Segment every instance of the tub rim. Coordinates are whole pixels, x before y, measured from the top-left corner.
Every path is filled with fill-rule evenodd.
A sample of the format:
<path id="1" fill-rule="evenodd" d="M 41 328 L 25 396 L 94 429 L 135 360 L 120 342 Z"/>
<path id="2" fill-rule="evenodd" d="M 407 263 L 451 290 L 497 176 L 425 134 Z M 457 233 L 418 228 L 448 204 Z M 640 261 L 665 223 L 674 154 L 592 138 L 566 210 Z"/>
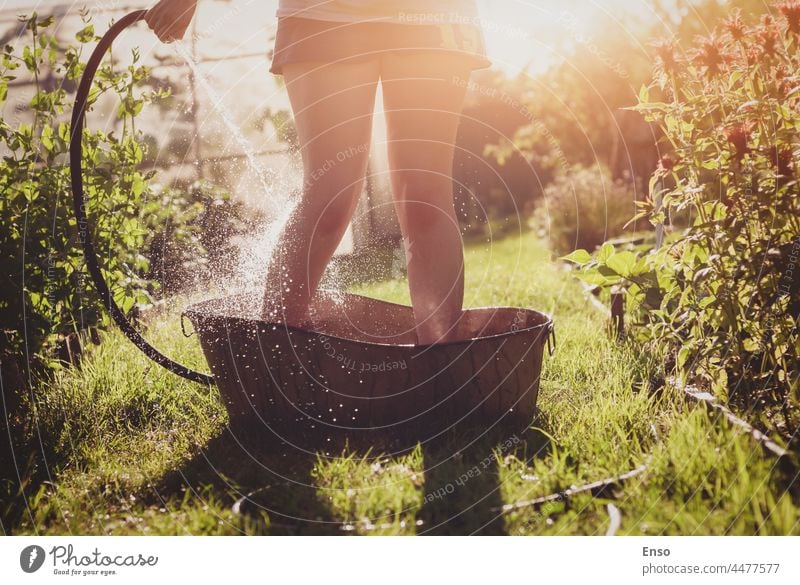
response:
<path id="1" fill-rule="evenodd" d="M 396 343 L 386 343 L 353 339 L 277 322 L 267 321 L 239 316 L 227 315 L 199 310 L 200 306 L 225 300 L 227 298 L 244 297 L 246 293 L 224 297 L 217 297 L 194 303 L 184 308 L 181 314 L 181 326 L 183 330 L 183 317 L 189 318 L 194 323 L 193 317 L 209 320 L 221 321 L 229 323 L 234 321 L 251 324 L 281 327 L 284 331 L 316 335 L 323 335 L 327 338 L 340 342 L 353 343 L 384 348 L 427 349 L 501 339 L 506 337 L 510 337 L 540 329 L 550 332 L 554 327 L 554 321 L 551 314 L 525 307 L 495 306 L 467 307 L 463 311 L 483 311 L 492 310 L 523 311 L 529 314 L 534 314 L 544 318 L 543 323 L 490 335 L 486 335 L 463 340 L 456 340 L 437 343 L 418 344 Z M 338 291 L 329 291 L 341 295 L 357 297 L 381 304 L 411 309 L 411 306 L 366 296 L 358 294 Z"/>

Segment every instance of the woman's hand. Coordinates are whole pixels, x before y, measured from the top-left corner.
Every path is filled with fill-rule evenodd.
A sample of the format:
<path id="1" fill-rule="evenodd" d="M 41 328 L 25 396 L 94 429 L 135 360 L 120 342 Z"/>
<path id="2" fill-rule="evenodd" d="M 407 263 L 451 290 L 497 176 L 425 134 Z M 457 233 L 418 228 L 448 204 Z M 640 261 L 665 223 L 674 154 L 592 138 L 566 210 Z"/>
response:
<path id="1" fill-rule="evenodd" d="M 162 42 L 170 42 L 182 39 L 191 22 L 196 9 L 197 0 L 162 0 L 147 12 L 145 20 Z"/>

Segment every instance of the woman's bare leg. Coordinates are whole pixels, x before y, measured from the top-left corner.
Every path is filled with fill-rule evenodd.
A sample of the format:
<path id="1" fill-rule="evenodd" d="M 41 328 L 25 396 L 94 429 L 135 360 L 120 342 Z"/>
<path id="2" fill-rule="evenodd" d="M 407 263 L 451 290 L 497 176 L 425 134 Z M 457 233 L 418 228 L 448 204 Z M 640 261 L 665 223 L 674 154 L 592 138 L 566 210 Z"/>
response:
<path id="1" fill-rule="evenodd" d="M 403 235 L 407 258 L 409 283 L 419 343 L 436 343 L 451 339 L 462 311 L 464 291 L 463 245 L 453 202 L 452 171 L 454 148 L 469 70 L 457 56 L 443 55 L 414 55 L 385 57 L 382 64 L 382 82 L 387 124 L 388 150 L 395 205 Z"/>
<path id="2" fill-rule="evenodd" d="M 284 77 L 294 116 L 304 168 L 304 182 L 301 199 L 280 235 L 268 267 L 267 283 L 262 311 L 264 318 L 280 319 L 290 324 L 302 324 L 310 301 L 332 256 L 347 228 L 362 189 L 368 161 L 375 93 L 379 75 L 378 61 L 360 63 L 340 64 L 303 63 L 287 65 L 284 69 Z"/>

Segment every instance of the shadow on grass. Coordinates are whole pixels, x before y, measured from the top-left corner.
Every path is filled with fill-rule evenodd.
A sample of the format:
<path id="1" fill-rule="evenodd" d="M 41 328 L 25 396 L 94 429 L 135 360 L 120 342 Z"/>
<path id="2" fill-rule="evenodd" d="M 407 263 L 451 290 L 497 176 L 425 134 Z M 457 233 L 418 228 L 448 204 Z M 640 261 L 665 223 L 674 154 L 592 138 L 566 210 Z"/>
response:
<path id="1" fill-rule="evenodd" d="M 0 534 L 8 536 L 16 533 L 23 522 L 35 528 L 36 503 L 43 486 L 47 483 L 52 484 L 58 470 L 67 465 L 69 460 L 68 455 L 56 448 L 56 439 L 32 424 L 29 420 L 17 420 L 12 422 L 7 417 L 0 426 Z"/>
<path id="2" fill-rule="evenodd" d="M 417 515 L 418 522 L 417 535 L 506 535 L 504 517 L 497 510 L 505 503 L 502 498 L 498 461 L 513 455 L 529 463 L 533 458 L 545 456 L 549 450 L 549 442 L 545 435 L 538 430 L 517 426 L 500 425 L 479 435 L 476 431 L 423 448 L 425 475 L 424 493 L 422 505 Z"/>
<path id="3" fill-rule="evenodd" d="M 368 475 L 371 460 L 389 465 L 418 448 L 422 455 L 423 484 L 414 488 L 423 491 L 417 505 L 405 510 L 396 510 L 388 525 L 404 533 L 431 535 L 505 534 L 504 520 L 496 510 L 503 505 L 499 480 L 498 457 L 515 456 L 528 462 L 547 453 L 550 446 L 545 434 L 522 425 L 497 425 L 489 431 L 474 429 L 458 434 L 454 431 L 433 441 L 406 436 L 400 438 L 372 434 L 369 444 L 333 439 L 322 448 L 309 448 L 308 437 L 291 441 L 283 439 L 267 428 L 241 427 L 227 428 L 214 438 L 192 459 L 163 478 L 158 490 L 165 495 L 187 489 L 200 494 L 211 490 L 220 500 L 234 506 L 245 533 L 280 535 L 329 535 L 385 531 L 387 518 L 369 518 L 343 517 L 347 513 L 336 509 L 315 475 L 315 467 L 322 461 L 361 460 Z M 355 467 L 346 468 L 353 473 L 365 473 Z M 365 489 L 391 489 L 386 486 L 372 486 Z M 346 483 L 357 482 L 356 478 L 345 477 Z M 399 526 L 398 515 L 403 517 L 403 525 Z"/>

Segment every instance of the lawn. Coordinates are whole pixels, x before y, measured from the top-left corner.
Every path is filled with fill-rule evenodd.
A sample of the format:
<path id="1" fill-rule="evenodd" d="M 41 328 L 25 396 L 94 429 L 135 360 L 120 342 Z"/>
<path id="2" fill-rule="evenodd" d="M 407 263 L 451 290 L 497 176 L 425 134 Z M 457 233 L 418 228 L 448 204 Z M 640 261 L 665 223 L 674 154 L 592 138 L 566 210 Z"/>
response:
<path id="1" fill-rule="evenodd" d="M 800 534 L 798 496 L 792 468 L 780 467 L 752 438 L 686 402 L 680 394 L 660 387 L 658 359 L 609 339 L 605 315 L 587 301 L 580 284 L 555 261 L 546 246 L 529 234 L 467 248 L 467 304 L 528 306 L 554 315 L 558 337 L 557 354 L 545 360 L 538 416 L 525 436 L 496 434 L 471 444 L 457 437 L 438 446 L 422 445 L 399 455 L 352 449 L 306 456 L 257 436 L 235 436 L 225 427 L 226 416 L 215 389 L 187 382 L 152 364 L 117 331 L 110 331 L 76 369 L 62 370 L 37 388 L 37 421 L 27 471 L 30 477 L 24 497 L 3 506 L 3 531 L 21 534 L 522 534 L 533 535 L 604 534 L 611 528 L 617 534 Z M 153 317 L 146 336 L 170 355 L 203 370 L 206 366 L 195 338 L 183 338 L 175 313 Z M 637 469 L 639 473 L 593 495 L 586 493 L 540 505 L 512 505 Z M 393 280 L 360 286 L 360 292 L 390 300 L 407 302 L 406 281 Z M 231 511 L 235 500 L 257 489 L 254 502 L 238 514 Z"/>

